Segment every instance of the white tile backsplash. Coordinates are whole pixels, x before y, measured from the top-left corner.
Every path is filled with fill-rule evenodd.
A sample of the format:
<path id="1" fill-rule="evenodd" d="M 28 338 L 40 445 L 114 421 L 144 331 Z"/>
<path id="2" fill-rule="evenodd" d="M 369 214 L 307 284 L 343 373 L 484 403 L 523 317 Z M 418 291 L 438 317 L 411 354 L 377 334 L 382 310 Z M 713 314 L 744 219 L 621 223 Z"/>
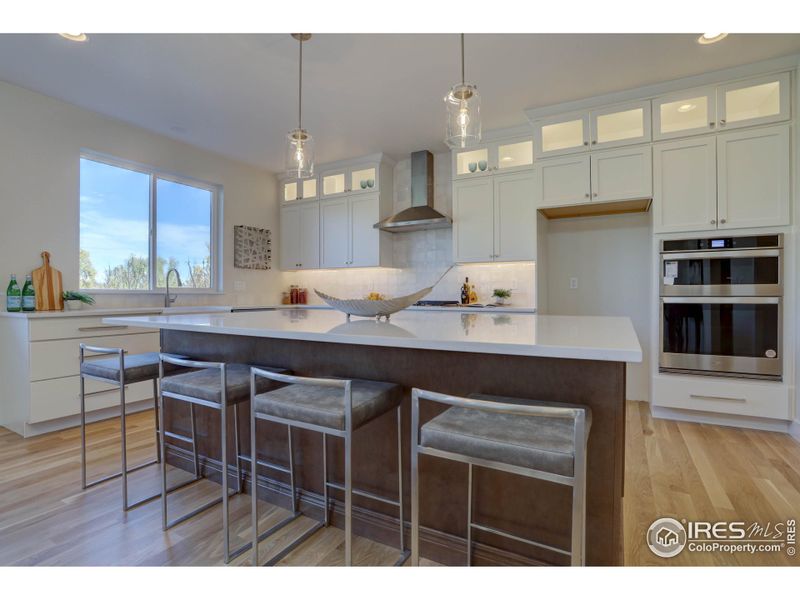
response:
<path id="1" fill-rule="evenodd" d="M 318 304 L 322 301 L 313 293 L 314 288 L 337 297 L 358 298 L 375 291 L 391 296 L 401 296 L 431 285 L 452 265 L 452 228 L 393 234 L 393 260 L 395 268 L 377 268 L 320 270 L 284 273 L 285 287 L 295 284 L 309 289 L 309 303 Z M 535 264 L 531 262 L 457 265 L 452 268 L 427 298 L 431 300 L 459 300 L 460 288 L 466 276 L 475 285 L 480 302 L 487 303 L 492 301 L 491 295 L 494 288 L 512 288 L 511 304 L 521 306 L 535 306 Z M 452 215 L 451 159 L 449 153 L 434 154 L 434 207 L 443 214 Z M 411 206 L 410 187 L 411 174 L 410 157 L 397 162 L 394 169 L 394 213 Z"/>

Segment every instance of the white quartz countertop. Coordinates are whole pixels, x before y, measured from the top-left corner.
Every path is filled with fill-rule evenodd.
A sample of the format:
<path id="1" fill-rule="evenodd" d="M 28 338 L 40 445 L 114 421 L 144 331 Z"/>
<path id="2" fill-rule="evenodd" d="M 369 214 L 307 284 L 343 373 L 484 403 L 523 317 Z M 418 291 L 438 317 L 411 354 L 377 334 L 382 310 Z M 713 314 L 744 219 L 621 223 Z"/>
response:
<path id="1" fill-rule="evenodd" d="M 415 311 L 437 311 L 479 313 L 493 312 L 500 313 L 524 313 L 533 314 L 537 312 L 534 307 L 518 305 L 488 306 L 474 306 L 468 305 L 466 306 L 411 306 L 404 310 Z M 327 304 L 312 305 L 274 305 L 258 307 L 265 310 L 272 309 L 276 309 L 299 308 L 313 310 L 335 310 Z M 235 310 L 255 310 L 255 308 L 247 307 L 234 307 Z"/>
<path id="2" fill-rule="evenodd" d="M 301 308 L 287 308 L 254 312 L 108 317 L 102 319 L 105 324 L 196 332 L 352 344 L 497 354 L 630 362 L 642 362 L 642 350 L 630 319 L 625 317 L 535 315 L 516 313 L 466 313 L 452 309 L 432 313 L 425 311 L 402 311 L 393 315 L 389 322 L 378 322 L 373 319 L 354 318 L 348 322 L 346 316 L 338 311 Z"/>

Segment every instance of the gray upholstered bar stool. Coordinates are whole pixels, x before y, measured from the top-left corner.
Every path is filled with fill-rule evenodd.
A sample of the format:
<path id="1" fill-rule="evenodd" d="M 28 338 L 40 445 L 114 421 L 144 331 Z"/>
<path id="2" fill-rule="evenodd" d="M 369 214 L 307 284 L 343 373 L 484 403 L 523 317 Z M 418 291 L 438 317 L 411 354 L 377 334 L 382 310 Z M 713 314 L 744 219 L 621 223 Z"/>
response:
<path id="1" fill-rule="evenodd" d="M 401 388 L 396 384 L 377 381 L 303 377 L 273 373 L 253 367 L 251 378 L 251 437 L 252 471 L 254 481 L 259 466 L 277 469 L 290 475 L 293 514 L 269 530 L 269 535 L 300 516 L 297 506 L 292 445 L 292 427 L 323 433 L 323 481 L 324 513 L 323 520 L 315 524 L 270 559 L 265 565 L 274 565 L 316 531 L 329 524 L 329 488 L 343 490 L 345 498 L 345 565 L 352 565 L 352 495 L 356 494 L 396 507 L 399 513 L 400 557 L 396 564 L 401 565 L 408 557 L 404 542 L 401 436 Z M 397 460 L 399 493 L 396 500 L 352 488 L 352 455 L 353 433 L 362 426 L 394 409 L 397 417 Z M 258 419 L 286 425 L 288 429 L 289 469 L 258 460 L 256 430 Z M 327 435 L 343 438 L 345 451 L 345 480 L 343 485 L 328 480 L 327 467 Z M 258 533 L 258 516 L 257 495 L 253 486 L 252 498 L 252 565 L 258 565 L 258 541 L 263 538 Z M 257 382 L 263 378 L 288 385 L 259 394 Z"/>
<path id="2" fill-rule="evenodd" d="M 129 504 L 128 499 L 128 475 L 143 468 L 156 464 L 161 460 L 159 441 L 158 387 L 159 369 L 159 356 L 157 352 L 127 355 L 125 350 L 121 348 L 100 347 L 79 343 L 81 440 L 81 480 L 83 490 L 122 476 L 122 486 L 123 510 L 127 511 L 159 497 L 158 493 Z M 121 465 L 120 471 L 97 479 L 87 483 L 86 430 L 86 396 L 97 392 L 85 393 L 85 379 L 97 380 L 118 387 L 120 395 Z M 152 380 L 155 412 L 156 446 L 156 459 L 129 468 L 127 461 L 126 398 L 126 385 Z M 87 361 L 86 352 L 92 352 L 93 356 L 108 355 L 113 357 Z M 193 443 L 193 439 L 185 438 L 186 442 Z"/>
<path id="3" fill-rule="evenodd" d="M 226 563 L 251 547 L 249 542 L 232 551 L 229 536 L 228 450 L 227 437 L 228 408 L 232 406 L 234 413 L 234 434 L 236 479 L 235 494 L 242 492 L 241 452 L 238 419 L 238 404 L 250 399 L 250 365 L 190 360 L 178 358 L 162 353 L 160 357 L 161 388 L 160 419 L 164 423 L 164 397 L 190 404 L 193 431 L 195 426 L 195 406 L 203 406 L 220 412 L 220 440 L 222 472 L 222 496 L 210 501 L 171 522 L 168 518 L 166 467 L 166 460 L 162 461 L 162 529 L 166 530 L 199 514 L 221 502 L 223 506 L 224 559 Z M 165 377 L 164 372 L 170 365 L 193 370 Z M 199 455 L 194 445 L 194 468 L 196 476 L 200 476 Z M 266 372 L 286 373 L 284 368 L 260 367 Z M 165 435 L 160 435 L 160 455 L 165 456 Z M 267 391 L 272 385 L 270 381 L 262 380 L 259 391 Z"/>
<path id="4" fill-rule="evenodd" d="M 570 557 L 572 566 L 585 564 L 586 461 L 588 436 L 591 424 L 591 411 L 586 407 L 562 404 L 551 404 L 513 398 L 479 395 L 462 398 L 414 388 L 412 394 L 411 491 L 412 499 L 412 565 L 419 565 L 419 454 L 427 454 L 468 464 L 467 519 L 467 564 L 471 565 L 473 529 L 501 536 Z M 569 551 L 526 539 L 486 525 L 473 522 L 473 465 L 571 486 L 573 490 L 572 499 L 571 544 Z M 452 406 L 420 427 L 419 405 L 420 399 Z"/>

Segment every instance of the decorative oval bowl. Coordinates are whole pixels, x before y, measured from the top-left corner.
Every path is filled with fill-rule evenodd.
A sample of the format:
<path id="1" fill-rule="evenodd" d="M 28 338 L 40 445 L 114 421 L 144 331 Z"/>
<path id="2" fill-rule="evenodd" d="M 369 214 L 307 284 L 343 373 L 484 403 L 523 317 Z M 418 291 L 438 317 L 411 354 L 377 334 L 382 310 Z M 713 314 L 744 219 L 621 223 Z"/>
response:
<path id="1" fill-rule="evenodd" d="M 348 318 L 352 315 L 364 317 L 384 317 L 388 320 L 391 315 L 411 306 L 432 291 L 433 286 L 406 296 L 382 300 L 350 299 L 341 299 L 330 296 L 315 289 L 316 294 L 327 304 L 333 308 L 347 314 Z"/>

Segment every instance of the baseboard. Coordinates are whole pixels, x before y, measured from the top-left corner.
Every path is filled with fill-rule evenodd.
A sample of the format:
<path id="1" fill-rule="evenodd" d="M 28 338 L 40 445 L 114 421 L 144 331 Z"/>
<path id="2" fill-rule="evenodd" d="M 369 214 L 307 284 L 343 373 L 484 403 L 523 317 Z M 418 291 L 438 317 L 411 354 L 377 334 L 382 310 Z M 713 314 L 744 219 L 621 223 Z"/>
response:
<path id="1" fill-rule="evenodd" d="M 427 528 L 420 528 L 420 556 L 441 564 L 450 565 L 464 565 L 466 561 L 466 538 Z M 353 507 L 353 532 L 392 547 L 399 547 L 399 517 L 385 514 L 360 507 Z M 473 565 L 496 566 L 540 566 L 546 564 L 512 552 L 493 547 L 476 541 L 473 545 Z M 259 473 L 257 481 L 258 497 L 273 504 L 289 509 L 291 500 L 291 488 L 288 484 Z M 324 499 L 321 494 L 300 489 L 298 503 L 300 511 L 312 518 L 321 519 L 323 515 Z M 193 471 L 193 456 L 190 451 L 174 446 L 167 446 L 168 463 L 187 471 Z M 200 456 L 201 473 L 212 481 L 221 482 L 221 461 Z M 344 530 L 344 502 L 330 498 L 330 524 Z M 410 547 L 410 505 L 404 509 L 404 538 L 406 547 Z M 246 464 L 244 470 L 244 490 L 249 493 L 252 481 Z M 235 468 L 229 465 L 229 477 L 235 481 Z"/>
<path id="2" fill-rule="evenodd" d="M 80 414 L 34 424 L 24 423 L 21 430 L 9 427 L 9 428 L 26 438 L 80 426 Z M 119 417 L 119 406 L 117 405 L 87 413 L 86 418 L 87 423 L 92 423 L 112 418 Z M 126 413 L 129 414 L 153 409 L 153 398 L 132 402 L 126 404 Z"/>
<path id="3" fill-rule="evenodd" d="M 651 415 L 656 418 L 733 427 L 748 428 L 766 431 L 790 433 L 790 426 L 791 422 L 777 419 L 731 415 L 702 411 L 686 410 L 655 406 L 650 404 Z"/>
<path id="4" fill-rule="evenodd" d="M 789 434 L 796 440 L 800 441 L 800 420 L 794 420 L 789 426 Z"/>

